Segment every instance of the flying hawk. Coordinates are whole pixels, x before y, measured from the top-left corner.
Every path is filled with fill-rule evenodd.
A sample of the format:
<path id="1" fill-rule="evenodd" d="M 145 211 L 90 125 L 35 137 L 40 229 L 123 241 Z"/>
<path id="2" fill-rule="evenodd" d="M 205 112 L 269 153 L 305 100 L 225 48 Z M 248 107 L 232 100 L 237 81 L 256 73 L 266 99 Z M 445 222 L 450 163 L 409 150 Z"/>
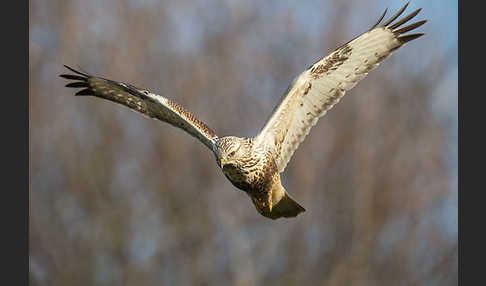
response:
<path id="1" fill-rule="evenodd" d="M 84 88 L 75 94 L 79 96 L 93 96 L 109 100 L 124 105 L 149 117 L 161 120 L 182 129 L 198 139 L 214 153 L 218 165 L 224 174 L 234 186 L 248 194 L 258 212 L 268 218 L 294 217 L 306 210 L 292 199 L 281 183 L 280 176 L 294 152 L 318 120 L 322 116 L 338 102 L 345 93 L 353 87 L 381 62 L 404 44 L 423 35 L 422 33 L 404 34 L 424 24 L 426 20 L 416 22 L 402 27 L 402 25 L 417 15 L 422 9 L 418 9 L 407 16 L 395 21 L 406 10 L 407 4 L 383 24 L 379 25 L 386 13 L 387 9 L 374 26 L 366 32 L 338 48 L 330 54 L 312 65 L 295 79 L 267 122 L 258 135 L 253 138 L 242 138 L 230 136 L 220 138 L 204 123 L 174 101 L 129 84 L 90 75 L 67 66 L 64 66 L 75 74 L 61 74 L 63 78 L 74 81 L 65 86 L 75 88 Z"/>

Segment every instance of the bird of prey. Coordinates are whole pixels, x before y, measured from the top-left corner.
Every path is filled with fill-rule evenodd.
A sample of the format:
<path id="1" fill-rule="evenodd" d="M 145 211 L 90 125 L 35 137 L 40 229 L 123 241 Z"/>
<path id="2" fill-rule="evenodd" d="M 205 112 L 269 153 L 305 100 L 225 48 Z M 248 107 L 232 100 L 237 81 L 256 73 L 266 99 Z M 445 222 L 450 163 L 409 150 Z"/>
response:
<path id="1" fill-rule="evenodd" d="M 306 210 L 294 200 L 282 185 L 280 176 L 296 149 L 319 119 L 341 99 L 345 92 L 351 89 L 373 69 L 396 50 L 409 41 L 419 38 L 424 33 L 404 34 L 424 24 L 425 20 L 402 26 L 420 12 L 421 8 L 402 18 L 395 21 L 404 11 L 408 3 L 389 19 L 380 25 L 387 11 L 386 9 L 379 20 L 366 32 L 343 45 L 312 65 L 292 82 L 284 96 L 258 135 L 252 138 L 242 138 L 233 136 L 219 137 L 204 123 L 198 119 L 194 115 L 172 100 L 126 83 L 119 82 L 91 75 L 66 66 L 73 74 L 62 74 L 61 77 L 72 81 L 65 86 L 75 88 L 83 88 L 74 95 L 81 96 L 93 96 L 116 102 L 151 118 L 160 120 L 182 129 L 198 139 L 212 151 L 218 165 L 224 174 L 234 186 L 248 194 L 256 209 L 262 215 L 271 219 L 295 217 Z"/>

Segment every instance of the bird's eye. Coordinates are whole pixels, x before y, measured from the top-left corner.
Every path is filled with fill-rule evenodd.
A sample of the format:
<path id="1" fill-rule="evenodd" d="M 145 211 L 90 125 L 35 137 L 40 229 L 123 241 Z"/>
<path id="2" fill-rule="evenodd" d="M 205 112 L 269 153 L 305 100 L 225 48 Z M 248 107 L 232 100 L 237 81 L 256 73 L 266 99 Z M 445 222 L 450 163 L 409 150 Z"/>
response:
<path id="1" fill-rule="evenodd" d="M 233 157 L 235 155 L 235 151 L 233 151 L 228 155 L 231 157 Z"/>

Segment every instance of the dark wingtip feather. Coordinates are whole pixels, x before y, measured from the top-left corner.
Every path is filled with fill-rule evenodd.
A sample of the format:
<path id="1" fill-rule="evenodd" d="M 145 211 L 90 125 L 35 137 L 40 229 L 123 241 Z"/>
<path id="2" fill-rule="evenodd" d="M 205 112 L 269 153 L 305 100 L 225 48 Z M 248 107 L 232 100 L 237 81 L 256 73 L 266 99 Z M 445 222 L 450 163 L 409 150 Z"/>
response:
<path id="1" fill-rule="evenodd" d="M 83 81 L 86 80 L 86 77 L 78 76 L 79 75 L 66 74 L 62 74 L 58 76 L 60 76 L 60 77 L 71 80 L 79 80 Z"/>
<path id="2" fill-rule="evenodd" d="M 399 11 L 388 20 L 384 23 L 383 22 L 382 26 L 386 26 L 388 25 L 401 15 L 405 10 L 408 6 L 410 2 L 409 0 Z"/>
<path id="3" fill-rule="evenodd" d="M 393 32 L 398 34 L 402 34 L 409 31 L 421 26 L 427 22 L 427 20 L 423 20 L 406 26 L 396 30 L 393 30 Z"/>
<path id="4" fill-rule="evenodd" d="M 66 84 L 65 87 L 78 88 L 85 87 L 89 87 L 88 83 L 86 82 L 73 82 Z"/>
<path id="5" fill-rule="evenodd" d="M 414 17 L 423 9 L 421 8 L 420 8 L 416 10 L 390 26 L 389 27 L 390 29 L 394 29 L 400 26 Z"/>
<path id="6" fill-rule="evenodd" d="M 416 16 L 423 8 L 419 8 L 408 15 L 404 17 L 393 23 L 404 11 L 409 4 L 408 1 L 405 6 L 400 9 L 397 13 L 383 24 L 381 25 L 389 29 L 396 35 L 398 40 L 403 44 L 410 41 L 418 38 L 424 35 L 423 33 L 420 33 L 405 35 L 402 34 L 415 29 L 421 26 L 427 22 L 427 20 L 424 20 L 413 23 L 403 27 L 399 28 L 401 26 Z"/>
<path id="7" fill-rule="evenodd" d="M 81 90 L 74 94 L 77 96 L 93 95 L 93 91 L 88 88 L 86 89 Z"/>
<path id="8" fill-rule="evenodd" d="M 88 75 L 90 74 L 86 71 L 78 64 L 78 66 L 77 64 L 78 70 L 87 75 Z"/>
<path id="9" fill-rule="evenodd" d="M 71 71 L 77 74 L 84 75 L 82 76 L 89 77 L 89 75 L 87 74 L 74 69 L 75 68 L 70 67 L 66 65 L 63 66 L 65 67 Z"/>
<path id="10" fill-rule="evenodd" d="M 415 33 L 417 34 L 413 34 L 403 35 L 398 37 L 398 40 L 400 40 L 400 42 L 404 44 L 405 43 L 418 38 L 426 34 L 422 33 Z"/>
<path id="11" fill-rule="evenodd" d="M 383 19 L 387 12 L 388 8 L 386 8 L 384 12 L 377 22 L 368 30 L 371 30 L 377 27 L 379 24 Z"/>
<path id="12" fill-rule="evenodd" d="M 89 88 L 88 79 L 90 76 L 87 74 L 74 69 L 66 65 L 63 66 L 65 67 L 74 73 L 78 74 L 77 75 L 73 74 L 64 74 L 58 75 L 61 77 L 70 80 L 76 80 L 73 82 L 71 82 L 65 85 L 65 87 L 74 88 L 85 88 L 82 90 L 78 91 L 75 95 L 79 96 L 80 95 L 93 95 L 93 91 Z"/>

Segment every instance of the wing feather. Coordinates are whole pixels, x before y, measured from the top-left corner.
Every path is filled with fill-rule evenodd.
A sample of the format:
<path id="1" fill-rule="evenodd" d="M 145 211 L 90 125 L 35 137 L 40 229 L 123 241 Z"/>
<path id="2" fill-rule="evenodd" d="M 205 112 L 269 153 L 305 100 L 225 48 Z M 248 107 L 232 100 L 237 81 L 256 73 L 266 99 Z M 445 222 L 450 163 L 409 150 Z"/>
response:
<path id="1" fill-rule="evenodd" d="M 378 26 L 385 14 L 381 17 L 371 29 L 338 48 L 328 56 L 317 62 L 299 76 L 280 103 L 257 137 L 256 142 L 263 144 L 274 152 L 278 169 L 282 172 L 298 146 L 321 117 L 338 102 L 346 92 L 352 88 L 372 70 L 378 66 L 382 61 L 407 42 L 423 35 L 417 34 L 401 35 L 422 25 L 427 21 L 420 21 L 401 28 L 397 28 L 411 19 L 419 13 L 421 9 L 415 11 L 399 20 L 394 22 L 404 11 L 408 3 L 383 24 Z"/>
<path id="2" fill-rule="evenodd" d="M 141 89 L 129 84 L 93 76 L 76 70 L 70 67 L 64 66 L 76 74 L 61 74 L 60 77 L 74 81 L 67 84 L 66 87 L 79 88 L 85 88 L 74 94 L 80 96 L 93 96 L 109 100 L 123 105 L 146 116 L 160 120 L 182 129 L 198 139 L 212 151 L 215 141 L 218 137 L 206 124 L 199 120 L 191 113 L 175 102 L 159 95 L 151 93 L 147 90 Z"/>

